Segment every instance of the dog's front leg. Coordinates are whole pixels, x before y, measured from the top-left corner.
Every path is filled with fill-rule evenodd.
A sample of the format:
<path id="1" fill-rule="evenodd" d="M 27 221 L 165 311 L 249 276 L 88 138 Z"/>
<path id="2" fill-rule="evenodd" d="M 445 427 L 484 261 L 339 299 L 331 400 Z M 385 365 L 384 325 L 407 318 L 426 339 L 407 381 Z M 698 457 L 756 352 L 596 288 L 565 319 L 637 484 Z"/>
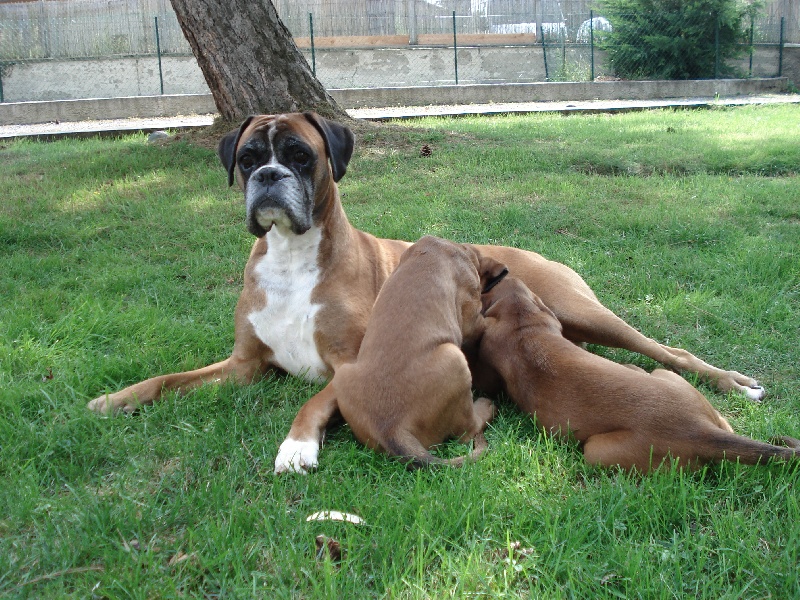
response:
<path id="1" fill-rule="evenodd" d="M 88 409 L 101 414 L 110 414 L 117 411 L 132 412 L 145 405 L 149 405 L 161 399 L 165 391 L 175 391 L 183 393 L 207 383 L 223 383 L 231 380 L 240 384 L 249 384 L 257 377 L 264 373 L 266 369 L 260 357 L 242 356 L 235 352 L 231 357 L 208 366 L 190 371 L 158 376 L 127 387 L 115 393 L 102 395 L 88 403 Z"/>
<path id="2" fill-rule="evenodd" d="M 294 472 L 305 474 L 318 466 L 318 455 L 323 433 L 338 407 L 336 396 L 332 384 L 328 383 L 326 387 L 306 402 L 301 408 L 293 422 L 290 432 L 279 448 L 275 463 L 275 474 L 287 472 Z"/>

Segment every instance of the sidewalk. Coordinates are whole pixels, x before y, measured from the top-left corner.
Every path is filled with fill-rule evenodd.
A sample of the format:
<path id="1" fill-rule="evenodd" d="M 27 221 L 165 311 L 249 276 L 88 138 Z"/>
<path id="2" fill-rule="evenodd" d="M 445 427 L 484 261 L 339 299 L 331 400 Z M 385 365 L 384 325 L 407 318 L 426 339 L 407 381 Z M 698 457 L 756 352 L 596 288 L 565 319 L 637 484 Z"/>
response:
<path id="1" fill-rule="evenodd" d="M 759 105 L 768 104 L 800 104 L 800 93 L 762 96 L 722 98 L 700 98 L 653 100 L 574 101 L 480 104 L 439 106 L 422 106 L 348 109 L 348 114 L 357 119 L 376 120 L 398 119 L 428 116 L 456 116 L 543 112 L 578 113 L 617 112 L 665 108 L 705 108 L 719 106 Z M 76 122 L 47 123 L 31 125 L 12 125 L 0 126 L 0 139 L 27 137 L 45 139 L 68 136 L 116 135 L 128 133 L 183 129 L 209 126 L 213 122 L 214 114 L 141 119 L 91 120 Z"/>

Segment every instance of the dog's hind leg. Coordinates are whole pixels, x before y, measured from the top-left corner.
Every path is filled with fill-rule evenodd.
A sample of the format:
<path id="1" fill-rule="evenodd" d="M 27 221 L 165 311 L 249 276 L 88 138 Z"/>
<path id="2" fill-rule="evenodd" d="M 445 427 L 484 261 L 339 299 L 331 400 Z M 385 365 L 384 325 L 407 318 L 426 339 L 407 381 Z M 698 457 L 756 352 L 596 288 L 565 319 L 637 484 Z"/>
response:
<path id="1" fill-rule="evenodd" d="M 477 435 L 485 430 L 489 422 L 493 419 L 496 414 L 496 408 L 493 402 L 489 398 L 482 397 L 475 400 L 472 404 L 472 427 L 461 435 L 458 440 L 463 443 L 467 443 Z"/>
<path id="2" fill-rule="evenodd" d="M 413 469 L 438 466 L 463 467 L 466 463 L 476 461 L 489 446 L 482 430 L 471 438 L 459 440 L 465 443 L 473 441 L 473 449 L 468 455 L 447 459 L 440 458 L 432 454 L 409 432 L 401 432 L 387 443 L 389 454 L 405 463 L 408 468 Z"/>
<path id="3" fill-rule="evenodd" d="M 473 443 L 473 451 L 468 455 L 447 460 L 446 463 L 452 466 L 461 467 L 466 461 L 476 461 L 488 448 L 488 444 L 484 432 L 489 422 L 495 417 L 497 410 L 493 402 L 489 398 L 481 397 L 473 402 L 473 429 L 464 433 L 459 439 L 462 443 L 468 444 L 471 440 Z"/>
<path id="4" fill-rule="evenodd" d="M 648 472 L 653 467 L 658 467 L 663 457 L 654 456 L 650 445 L 639 439 L 635 432 L 630 430 L 617 430 L 611 432 L 593 435 L 586 439 L 583 445 L 583 453 L 587 463 L 597 466 L 609 467 L 618 466 L 626 470 L 631 470 L 635 468 L 644 473 Z"/>
<path id="5" fill-rule="evenodd" d="M 554 313 L 563 326 L 564 337 L 576 343 L 584 342 L 626 349 L 649 357 L 676 371 L 697 373 L 700 377 L 714 384 L 722 391 L 737 390 L 753 400 L 761 400 L 765 392 L 756 380 L 734 371 L 725 371 L 706 363 L 684 350 L 666 346 L 644 336 L 600 303 L 593 291 L 577 273 L 565 265 L 547 260 L 537 254 L 511 248 L 495 246 L 479 246 L 478 250 L 483 254 L 490 256 L 507 265 L 510 273 L 520 278 Z"/>
<path id="6" fill-rule="evenodd" d="M 684 349 L 669 347 L 646 337 L 599 303 L 584 300 L 578 310 L 572 310 L 570 302 L 561 302 L 552 308 L 563 325 L 565 337 L 576 342 L 584 342 L 626 349 L 649 357 L 676 371 L 697 373 L 700 378 L 713 384 L 721 391 L 725 392 L 733 390 L 739 391 L 752 400 L 759 401 L 765 396 L 765 390 L 756 380 L 735 371 L 728 371 L 720 369 L 703 361 Z"/>

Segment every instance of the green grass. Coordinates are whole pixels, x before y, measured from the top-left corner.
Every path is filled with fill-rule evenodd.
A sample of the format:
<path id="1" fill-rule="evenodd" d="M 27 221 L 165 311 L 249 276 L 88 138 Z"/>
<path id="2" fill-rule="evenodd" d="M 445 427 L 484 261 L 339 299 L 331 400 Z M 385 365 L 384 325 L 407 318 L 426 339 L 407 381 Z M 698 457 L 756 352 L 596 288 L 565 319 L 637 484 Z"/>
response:
<path id="1" fill-rule="evenodd" d="M 274 456 L 298 407 L 319 388 L 289 377 L 273 377 L 249 387 L 207 386 L 183 398 L 171 397 L 130 417 L 99 418 L 84 409 L 88 399 L 153 375 L 194 368 L 226 357 L 232 346 L 232 315 L 252 239 L 245 231 L 241 196 L 225 187 L 225 175 L 212 151 L 180 143 L 149 147 L 141 135 L 112 140 L 4 143 L 0 152 L 0 483 L 0 596 L 40 598 L 223 597 L 227 598 L 700 597 L 704 598 L 799 597 L 800 468 L 780 465 L 750 468 L 728 463 L 693 474 L 667 471 L 643 478 L 586 467 L 577 447 L 541 436 L 529 419 L 505 404 L 488 432 L 490 453 L 466 469 L 412 472 L 358 445 L 346 427 L 330 432 L 318 472 L 308 476 L 272 476 Z M 363 128 L 358 150 L 340 187 L 353 224 L 378 235 L 412 240 L 429 233 L 469 242 L 508 244 L 534 250 L 580 271 L 605 304 L 645 334 L 761 379 L 770 394 L 762 405 L 699 387 L 740 432 L 761 439 L 780 434 L 800 437 L 799 351 L 800 329 L 800 181 L 800 106 L 565 116 L 551 115 L 422 120 L 390 128 Z M 367 524 L 306 523 L 306 516 L 326 508 L 357 513 Z M 339 540 L 346 553 L 340 564 L 316 557 L 314 539 L 320 533 Z M 623 351 L 592 348 L 607 356 L 653 368 L 653 362 Z M 422 143 L 432 147 L 432 157 L 419 157 Z"/>

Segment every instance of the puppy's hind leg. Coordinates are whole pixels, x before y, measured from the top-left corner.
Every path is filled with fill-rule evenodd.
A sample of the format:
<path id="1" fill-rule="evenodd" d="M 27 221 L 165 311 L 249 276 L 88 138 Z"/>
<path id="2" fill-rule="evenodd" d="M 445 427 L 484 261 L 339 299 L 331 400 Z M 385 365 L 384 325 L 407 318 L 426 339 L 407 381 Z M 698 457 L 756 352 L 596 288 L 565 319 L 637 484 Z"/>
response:
<path id="1" fill-rule="evenodd" d="M 489 398 L 483 397 L 479 397 L 472 405 L 473 428 L 464 432 L 459 439 L 463 443 L 467 443 L 476 436 L 483 433 L 489 423 L 495 416 L 497 411 L 493 402 Z"/>
<path id="2" fill-rule="evenodd" d="M 470 395 L 471 409 L 471 427 L 466 428 L 458 440 L 463 443 L 473 442 L 473 450 L 467 455 L 449 459 L 442 459 L 433 455 L 413 434 L 405 430 L 396 432 L 387 442 L 389 454 L 397 457 L 406 462 L 408 468 L 417 468 L 444 465 L 454 467 L 461 467 L 467 462 L 474 462 L 489 446 L 483 433 L 488 423 L 496 415 L 496 406 L 487 398 L 480 398 L 472 404 Z"/>
<path id="3" fill-rule="evenodd" d="M 641 443 L 634 432 L 629 430 L 618 430 L 611 432 L 593 435 L 584 441 L 583 452 L 586 461 L 591 465 L 609 467 L 618 466 L 626 470 L 638 469 L 644 472 L 650 471 L 652 458 L 650 446 Z"/>
<path id="4" fill-rule="evenodd" d="M 473 442 L 473 448 L 469 455 L 452 459 L 446 462 L 452 466 L 462 466 L 465 461 L 476 461 L 488 448 L 488 443 L 485 437 L 484 432 L 489 422 L 493 419 L 497 412 L 496 407 L 490 399 L 483 397 L 476 399 L 473 405 L 473 418 L 474 428 L 470 431 L 465 432 L 458 440 L 465 443 Z"/>

